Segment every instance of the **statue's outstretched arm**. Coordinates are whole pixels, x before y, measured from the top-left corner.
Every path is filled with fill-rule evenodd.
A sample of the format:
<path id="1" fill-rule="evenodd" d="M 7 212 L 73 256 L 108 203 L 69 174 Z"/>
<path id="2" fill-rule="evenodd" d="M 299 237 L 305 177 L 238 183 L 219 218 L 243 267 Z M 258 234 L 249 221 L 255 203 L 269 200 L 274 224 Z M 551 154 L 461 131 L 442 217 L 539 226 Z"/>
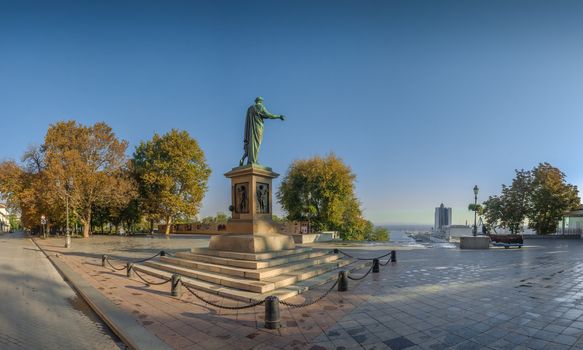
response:
<path id="1" fill-rule="evenodd" d="M 263 105 L 261 108 L 261 116 L 265 119 L 284 119 L 284 116 L 282 115 L 278 115 L 270 113 Z"/>

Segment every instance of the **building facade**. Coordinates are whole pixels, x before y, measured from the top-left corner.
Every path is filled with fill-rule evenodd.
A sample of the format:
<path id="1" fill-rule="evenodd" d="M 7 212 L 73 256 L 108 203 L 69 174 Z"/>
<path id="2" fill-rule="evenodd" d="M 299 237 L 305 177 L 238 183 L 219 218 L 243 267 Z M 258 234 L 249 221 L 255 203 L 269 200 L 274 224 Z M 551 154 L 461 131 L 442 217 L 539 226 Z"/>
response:
<path id="1" fill-rule="evenodd" d="M 434 229 L 437 230 L 444 230 L 445 226 L 449 226 L 452 225 L 452 209 L 447 207 L 446 208 L 442 202 L 439 207 L 435 208 L 435 216 Z"/>
<path id="2" fill-rule="evenodd" d="M 0 203 L 0 232 L 9 232 L 10 230 L 9 212 L 7 211 L 5 205 Z"/>
<path id="3" fill-rule="evenodd" d="M 566 234 L 583 234 L 583 206 L 580 206 L 578 209 L 570 211 L 571 212 L 566 213 L 563 219 L 559 224 L 559 228 L 557 229 L 557 233 Z"/>

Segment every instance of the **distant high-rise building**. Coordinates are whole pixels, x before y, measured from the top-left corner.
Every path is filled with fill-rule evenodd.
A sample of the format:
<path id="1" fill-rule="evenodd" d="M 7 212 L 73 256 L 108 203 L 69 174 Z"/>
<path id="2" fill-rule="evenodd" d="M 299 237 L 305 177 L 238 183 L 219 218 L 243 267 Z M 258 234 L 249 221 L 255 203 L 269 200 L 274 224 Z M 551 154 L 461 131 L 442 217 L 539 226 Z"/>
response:
<path id="1" fill-rule="evenodd" d="M 443 203 L 439 206 L 439 207 L 435 208 L 435 224 L 434 229 L 437 230 L 441 230 L 445 227 L 443 226 L 448 226 L 452 224 L 452 209 L 450 208 L 445 207 Z"/>

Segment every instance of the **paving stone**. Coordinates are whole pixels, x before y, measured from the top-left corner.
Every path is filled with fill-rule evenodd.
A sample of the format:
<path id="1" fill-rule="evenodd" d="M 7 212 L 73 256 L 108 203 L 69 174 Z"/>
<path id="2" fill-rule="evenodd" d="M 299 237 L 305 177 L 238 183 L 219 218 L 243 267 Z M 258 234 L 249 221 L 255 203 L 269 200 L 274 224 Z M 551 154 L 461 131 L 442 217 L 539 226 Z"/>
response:
<path id="1" fill-rule="evenodd" d="M 577 338 L 572 336 L 562 334 L 553 339 L 554 344 L 555 343 L 557 343 L 565 345 L 569 345 L 569 346 L 574 344 L 577 342 Z"/>
<path id="2" fill-rule="evenodd" d="M 571 327 L 564 329 L 561 334 L 572 336 L 579 337 L 582 335 L 583 335 L 583 330 L 577 328 Z"/>
<path id="3" fill-rule="evenodd" d="M 417 345 L 407 338 L 403 337 L 397 337 L 399 338 L 395 338 L 388 340 L 384 341 L 383 343 L 393 350 L 400 350 L 412 347 L 412 346 Z"/>
<path id="4" fill-rule="evenodd" d="M 453 349 L 460 350 L 477 350 L 482 348 L 483 347 L 481 344 L 470 341 L 465 341 L 461 343 L 456 345 Z"/>
<path id="5" fill-rule="evenodd" d="M 386 343 L 395 339 L 411 342 L 406 349 L 439 349 L 449 347 L 458 349 L 505 348 L 520 349 L 565 348 L 570 342 L 574 348 L 583 348 L 583 344 L 575 340 L 583 334 L 583 277 L 583 241 L 566 242 L 539 241 L 520 250 L 492 250 L 480 252 L 461 252 L 456 249 L 418 249 L 399 252 L 399 262 L 360 282 L 351 282 L 347 293 L 333 292 L 320 303 L 298 310 L 281 308 L 283 328 L 274 332 L 263 331 L 263 307 L 258 307 L 245 312 L 227 311 L 206 306 L 187 294 L 182 300 L 170 298 L 165 287 L 147 287 L 118 273 L 100 267 L 100 256 L 106 252 L 121 260 L 144 258 L 162 249 L 173 252 L 207 245 L 208 238 L 182 236 L 177 239 L 101 237 L 94 236 L 89 240 L 73 240 L 73 247 L 63 259 L 115 302 L 123 310 L 140 312 L 136 317 L 148 314 L 144 321 L 152 322 L 152 329 L 162 337 L 171 337 L 153 326 L 159 324 L 179 327 L 183 318 L 195 330 L 219 329 L 216 334 L 202 333 L 198 338 L 220 348 L 253 348 L 304 349 L 333 346 L 348 349 L 392 348 Z M 63 251 L 58 240 L 50 239 L 41 242 L 54 251 Z M 380 251 L 367 247 L 353 253 L 371 257 Z M 233 305 L 232 301 L 214 295 L 211 299 L 226 305 Z M 237 330 L 242 326 L 254 330 L 242 335 Z M 15 340 L 0 337 L 0 349 L 3 341 L 7 343 Z M 229 339 L 216 338 L 222 334 L 232 334 Z M 305 300 L 301 295 L 290 300 Z M 560 254 L 547 254 L 555 251 L 565 251 Z M 315 247 L 332 247 L 318 243 Z"/>
<path id="6" fill-rule="evenodd" d="M 521 334 L 515 333 L 511 333 L 507 335 L 503 338 L 503 339 L 514 344 L 514 345 L 518 345 L 522 344 L 528 340 L 530 338 L 526 336 Z"/>
<path id="7" fill-rule="evenodd" d="M 525 344 L 528 348 L 537 350 L 541 350 L 543 349 L 551 343 L 548 342 L 543 340 L 532 338 L 525 343 Z"/>
<path id="8" fill-rule="evenodd" d="M 0 285 L 0 294 L 2 298 L 0 305 L 0 313 L 3 319 L 0 326 L 0 350 L 23 349 L 95 349 L 124 349 L 125 346 L 93 312 L 89 307 L 62 278 L 42 252 L 27 238 L 20 233 L 0 234 L 0 263 L 2 267 L 2 281 Z"/>
<path id="9" fill-rule="evenodd" d="M 488 344 L 488 347 L 495 349 L 502 350 L 510 350 L 515 348 L 516 346 L 517 345 L 503 339 L 498 339 L 498 340 L 490 344 Z"/>

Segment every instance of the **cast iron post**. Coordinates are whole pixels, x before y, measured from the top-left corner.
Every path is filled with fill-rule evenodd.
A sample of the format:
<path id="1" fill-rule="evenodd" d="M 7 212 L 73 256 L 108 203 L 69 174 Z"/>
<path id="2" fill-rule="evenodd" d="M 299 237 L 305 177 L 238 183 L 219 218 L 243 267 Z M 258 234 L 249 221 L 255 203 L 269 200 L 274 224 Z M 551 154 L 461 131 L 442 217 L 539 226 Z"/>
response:
<path id="1" fill-rule="evenodd" d="M 270 329 L 275 329 L 280 328 L 280 319 L 279 304 L 279 300 L 277 296 L 268 296 L 265 300 L 265 328 Z"/>

